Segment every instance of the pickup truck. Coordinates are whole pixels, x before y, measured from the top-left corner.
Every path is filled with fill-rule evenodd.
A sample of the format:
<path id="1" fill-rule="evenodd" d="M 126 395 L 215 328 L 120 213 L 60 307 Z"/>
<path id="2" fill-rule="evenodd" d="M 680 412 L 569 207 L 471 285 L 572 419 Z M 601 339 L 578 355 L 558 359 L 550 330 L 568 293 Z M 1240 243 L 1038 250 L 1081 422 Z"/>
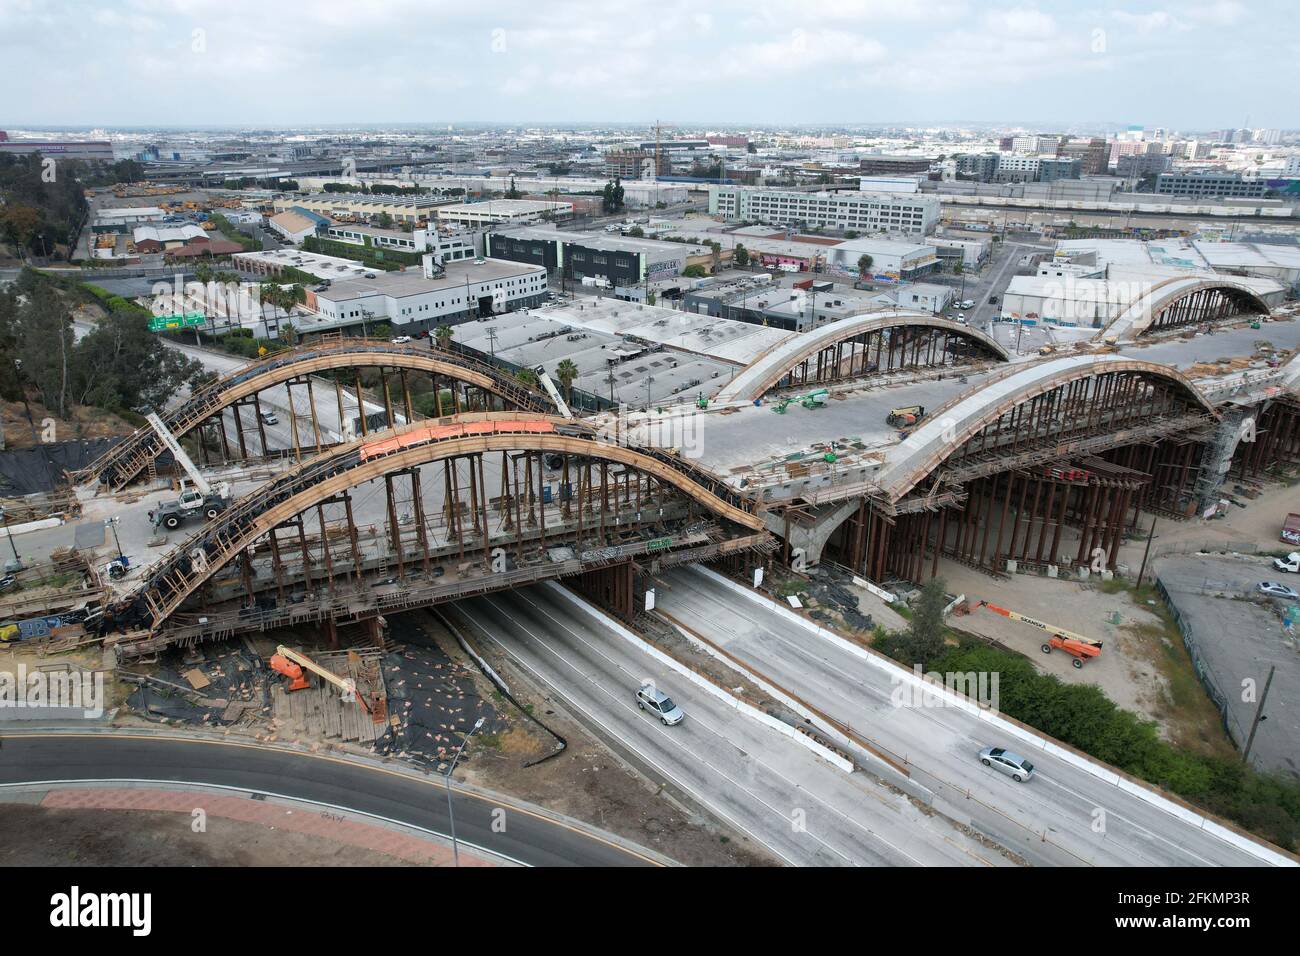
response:
<path id="1" fill-rule="evenodd" d="M 172 530 L 191 518 L 201 515 L 204 520 L 213 520 L 230 505 L 229 485 L 223 485 L 211 494 L 205 495 L 195 489 L 185 489 L 178 498 L 160 503 L 157 508 L 149 512 L 150 519 L 155 528 L 162 527 Z"/>
<path id="2" fill-rule="evenodd" d="M 1300 573 L 1300 552 L 1292 552 L 1285 558 L 1273 558 L 1273 566 L 1276 570 L 1294 573 Z"/>

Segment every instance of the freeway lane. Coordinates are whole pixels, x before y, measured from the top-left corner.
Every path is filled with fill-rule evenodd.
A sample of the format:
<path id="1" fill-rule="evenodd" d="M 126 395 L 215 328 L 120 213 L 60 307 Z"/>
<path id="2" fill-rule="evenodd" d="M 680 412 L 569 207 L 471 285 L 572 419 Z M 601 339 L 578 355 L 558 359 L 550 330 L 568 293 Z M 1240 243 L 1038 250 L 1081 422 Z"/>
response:
<path id="1" fill-rule="evenodd" d="M 887 672 L 792 622 L 763 597 L 739 593 L 698 568 L 675 569 L 662 576 L 656 604 L 765 676 L 909 764 L 916 782 L 930 789 L 957 815 L 1037 865 L 1167 866 L 1260 865 L 1260 858 L 1055 756 L 1021 744 L 963 709 L 937 706 L 895 706 L 890 697 L 895 689 Z M 989 744 L 1026 752 L 1040 775 L 1024 786 L 978 763 L 975 754 Z"/>
<path id="2" fill-rule="evenodd" d="M 630 643 L 551 584 L 460 602 L 456 612 L 472 625 L 472 636 L 493 642 L 536 681 L 562 697 L 570 708 L 632 755 L 655 779 L 670 782 L 702 807 L 791 865 L 1008 865 L 1008 859 L 940 818 L 926 813 L 864 774 L 844 772 L 751 716 L 744 715 Z M 635 706 L 634 690 L 648 678 L 680 704 L 688 717 L 677 727 L 665 727 Z"/>
<path id="3" fill-rule="evenodd" d="M 0 751 L 0 783 L 27 783 L 60 780 L 101 780 L 122 779 L 186 782 L 265 792 L 372 814 L 444 835 L 449 833 L 444 785 L 441 776 L 420 777 L 339 757 L 300 753 L 248 744 L 190 738 L 99 733 L 5 734 Z M 652 865 L 655 861 L 595 830 L 585 830 L 493 796 L 453 787 L 457 840 L 532 866 L 599 866 Z M 505 833 L 492 832 L 492 811 L 499 807 L 506 809 Z"/>

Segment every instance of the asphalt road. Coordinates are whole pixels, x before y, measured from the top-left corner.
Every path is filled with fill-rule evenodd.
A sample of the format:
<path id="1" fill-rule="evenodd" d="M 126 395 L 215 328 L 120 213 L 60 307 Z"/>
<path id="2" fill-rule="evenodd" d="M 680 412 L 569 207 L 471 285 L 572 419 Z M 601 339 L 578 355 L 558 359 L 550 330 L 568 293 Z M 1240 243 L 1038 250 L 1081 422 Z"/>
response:
<path id="1" fill-rule="evenodd" d="M 538 684 L 559 696 L 569 710 L 655 779 L 665 782 L 786 864 L 821 866 L 937 865 L 1006 865 L 1006 856 L 982 844 L 940 817 L 928 815 L 866 774 L 841 770 L 754 717 L 740 713 L 613 632 L 552 583 L 458 603 L 456 610 L 471 626 L 470 637 L 494 643 Z M 688 716 L 681 724 L 669 728 L 638 708 L 633 695 L 644 680 L 652 680 L 678 703 Z"/>
<path id="2" fill-rule="evenodd" d="M 424 778 L 331 756 L 302 754 L 248 744 L 169 737 L 96 733 L 5 735 L 0 746 L 0 783 L 129 780 L 185 782 L 273 794 L 367 813 L 446 836 L 450 830 L 443 778 L 435 775 Z M 512 804 L 508 801 L 452 787 L 457 840 L 532 866 L 651 866 L 655 860 L 593 831 L 586 831 Z M 492 832 L 493 810 L 505 809 L 505 832 Z"/>
<path id="3" fill-rule="evenodd" d="M 698 568 L 667 572 L 657 593 L 656 605 L 683 621 L 754 669 L 909 764 L 915 781 L 935 792 L 959 817 L 967 814 L 971 825 L 1038 865 L 1168 866 L 1259 865 L 1261 861 L 1240 848 L 1061 759 L 1001 736 L 995 728 L 960 708 L 905 703 L 897 707 L 891 698 L 895 688 L 888 673 L 786 619 L 765 597 L 740 595 Z M 1037 778 L 1021 785 L 977 761 L 978 750 L 999 744 L 1027 755 L 1036 766 Z"/>

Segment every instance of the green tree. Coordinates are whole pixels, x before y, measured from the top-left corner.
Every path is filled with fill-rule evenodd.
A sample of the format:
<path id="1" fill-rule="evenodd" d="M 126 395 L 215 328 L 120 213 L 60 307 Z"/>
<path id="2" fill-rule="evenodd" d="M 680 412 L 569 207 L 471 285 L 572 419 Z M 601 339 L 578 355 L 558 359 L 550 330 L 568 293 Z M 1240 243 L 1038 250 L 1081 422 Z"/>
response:
<path id="1" fill-rule="evenodd" d="M 521 368 L 515 374 L 515 378 L 521 383 L 527 386 L 532 387 L 538 384 L 538 378 L 535 372 L 529 368 Z"/>
<path id="2" fill-rule="evenodd" d="M 572 398 L 572 383 L 579 376 L 579 371 L 575 363 L 571 360 L 566 358 L 559 363 L 556 368 L 556 377 L 560 382 L 565 392 L 566 401 L 571 402 Z"/>
<path id="3" fill-rule="evenodd" d="M 743 244 L 738 243 L 734 249 L 733 258 L 734 264 L 738 267 L 745 268 L 749 263 L 750 259 L 748 251 Z"/>
<path id="4" fill-rule="evenodd" d="M 435 331 L 434 336 L 438 348 L 445 351 L 449 349 L 454 336 L 453 330 L 451 326 L 444 324 L 437 327 Z"/>
<path id="5" fill-rule="evenodd" d="M 607 214 L 616 214 L 624 209 L 624 197 L 625 191 L 621 184 L 621 179 L 616 177 L 613 181 L 607 182 L 602 192 L 602 209 Z"/>
<path id="6" fill-rule="evenodd" d="M 867 254 L 863 254 L 858 259 L 857 266 L 860 277 L 864 278 L 869 274 L 874 263 L 873 258 Z"/>
<path id="7" fill-rule="evenodd" d="M 918 602 L 913 608 L 908 630 L 902 639 L 902 647 L 912 663 L 926 667 L 945 652 L 945 632 L 943 610 L 946 604 L 945 584 L 941 578 L 933 578 L 923 586 Z"/>

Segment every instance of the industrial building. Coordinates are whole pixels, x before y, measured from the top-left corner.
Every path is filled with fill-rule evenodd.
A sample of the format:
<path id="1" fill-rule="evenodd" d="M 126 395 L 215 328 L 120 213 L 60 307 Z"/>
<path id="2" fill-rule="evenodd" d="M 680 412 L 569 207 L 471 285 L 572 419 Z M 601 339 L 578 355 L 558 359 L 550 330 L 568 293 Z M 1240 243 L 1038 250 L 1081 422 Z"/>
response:
<path id="1" fill-rule="evenodd" d="M 1208 172 L 1175 172 L 1158 175 L 1155 192 L 1162 195 L 1185 196 L 1195 198 L 1262 198 L 1268 189 L 1267 183 L 1256 180 L 1244 180 L 1239 173 Z"/>
<path id="2" fill-rule="evenodd" d="M 11 139 L 5 131 L 0 130 L 0 155 L 25 156 L 37 153 L 46 158 L 57 158 L 95 162 L 111 162 L 115 160 L 112 143 L 108 141 L 59 141 L 28 139 Z"/>
<path id="3" fill-rule="evenodd" d="M 530 200 L 495 199 L 474 203 L 460 203 L 440 206 L 436 212 L 438 222 L 471 226 L 523 224 L 537 222 L 547 218 L 564 218 L 572 215 L 573 207 L 571 203 Z"/>
<path id="4" fill-rule="evenodd" d="M 548 283 L 545 269 L 496 259 L 458 261 L 446 264 L 441 275 L 430 277 L 415 271 L 376 273 L 332 282 L 327 288 L 309 291 L 307 305 L 319 316 L 311 327 L 324 328 L 360 327 L 382 319 L 390 322 L 395 332 L 410 335 L 431 332 L 443 324 L 451 325 L 484 315 L 492 315 L 541 304 Z"/>
<path id="5" fill-rule="evenodd" d="M 861 238 L 839 243 L 826 249 L 827 270 L 846 275 L 859 275 L 859 260 L 864 255 L 870 256 L 872 261 L 867 279 L 885 282 L 912 281 L 926 274 L 937 271 L 941 265 L 935 245 L 903 242 L 889 239 Z"/>
<path id="6" fill-rule="evenodd" d="M 332 281 L 362 277 L 373 272 L 371 268 L 362 265 L 354 260 L 285 248 L 276 250 L 237 253 L 232 256 L 232 265 L 239 271 L 256 276 L 278 277 L 289 269 L 308 274 L 322 280 Z"/>
<path id="7" fill-rule="evenodd" d="M 344 193 L 332 194 L 323 193 L 304 197 L 287 197 L 274 200 L 273 207 L 276 213 L 288 211 L 296 207 L 333 219 L 343 219 L 352 218 L 363 219 L 378 218 L 386 213 L 393 221 L 408 223 L 413 225 L 430 219 L 434 209 L 446 201 L 422 196 L 398 196 L 379 198 Z"/>
<path id="8" fill-rule="evenodd" d="M 485 238 L 485 251 L 489 256 L 542 266 L 550 273 L 576 281 L 595 279 L 610 287 L 626 286 L 679 275 L 693 258 L 701 259 L 710 255 L 710 250 L 703 246 L 613 235 L 602 232 L 583 232 L 538 227 L 505 230 L 488 234 Z"/>
<path id="9" fill-rule="evenodd" d="M 97 209 L 91 230 L 96 234 L 107 232 L 124 234 L 137 225 L 152 223 L 161 223 L 168 215 L 166 211 L 158 207 L 110 207 Z"/>
<path id="10" fill-rule="evenodd" d="M 304 239 L 325 232 L 331 221 L 325 217 L 305 209 L 295 207 L 274 215 L 267 220 L 267 224 L 284 239 L 296 245 L 302 243 Z"/>
<path id="11" fill-rule="evenodd" d="M 869 155 L 859 159 L 858 171 L 865 176 L 893 176 L 909 174 L 927 174 L 936 157 L 918 156 Z"/>
<path id="12" fill-rule="evenodd" d="M 863 232 L 893 232 L 922 235 L 932 232 L 939 219 L 940 205 L 938 198 L 922 195 L 892 195 L 876 193 L 849 193 L 805 192 L 729 186 L 709 186 L 709 213 L 731 220 L 767 222 L 782 224 L 805 224 L 809 226 Z"/>

